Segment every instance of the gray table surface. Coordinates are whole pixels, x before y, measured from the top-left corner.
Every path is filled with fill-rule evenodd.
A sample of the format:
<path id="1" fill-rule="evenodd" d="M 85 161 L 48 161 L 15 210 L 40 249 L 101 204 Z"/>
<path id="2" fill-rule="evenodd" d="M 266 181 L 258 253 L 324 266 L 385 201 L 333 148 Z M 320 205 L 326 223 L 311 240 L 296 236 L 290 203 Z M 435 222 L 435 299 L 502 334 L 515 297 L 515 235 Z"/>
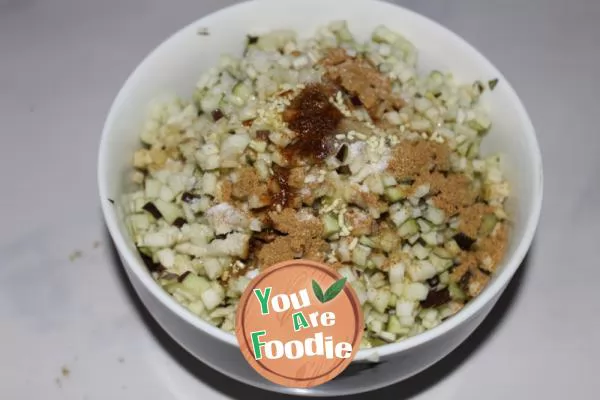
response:
<path id="1" fill-rule="evenodd" d="M 96 155 L 100 132 L 108 107 L 124 79 L 147 52 L 179 27 L 232 1 L 200 0 L 0 0 L 0 283 L 0 387 L 2 399 L 167 399 L 280 398 L 231 381 L 191 358 L 170 340 L 143 310 L 121 272 L 102 221 L 96 190 Z M 540 226 L 528 259 L 492 314 L 465 344 L 433 368 L 403 383 L 357 398 L 476 399 L 595 399 L 600 386 L 594 362 L 600 359 L 598 282 L 600 275 L 598 257 L 600 137 L 597 126 L 600 59 L 600 1 L 534 0 L 525 1 L 437 0 L 406 0 L 401 3 L 446 25 L 483 51 L 511 81 L 527 107 L 538 133 L 545 166 L 545 197 Z"/>

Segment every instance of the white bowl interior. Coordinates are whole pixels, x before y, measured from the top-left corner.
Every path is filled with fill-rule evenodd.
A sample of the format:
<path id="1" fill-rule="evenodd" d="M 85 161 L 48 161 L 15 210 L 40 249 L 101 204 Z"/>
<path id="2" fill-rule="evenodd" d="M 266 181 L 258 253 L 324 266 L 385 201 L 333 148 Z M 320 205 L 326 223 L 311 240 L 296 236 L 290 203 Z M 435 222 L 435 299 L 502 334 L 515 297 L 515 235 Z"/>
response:
<path id="1" fill-rule="evenodd" d="M 345 0 L 343 8 L 337 0 L 257 0 L 237 5 L 208 16 L 186 27 L 167 40 L 145 59 L 129 78 L 114 102 L 104 129 L 99 158 L 99 182 L 102 204 L 109 229 L 117 247 L 142 281 L 175 312 L 202 329 L 220 337 L 225 341 L 234 344 L 236 339 L 201 321 L 178 305 L 155 284 L 146 270 L 115 208 L 107 202 L 106 198 L 118 199 L 126 186 L 127 172 L 131 170 L 132 153 L 140 146 L 138 136 L 150 102 L 159 96 L 174 94 L 185 97 L 190 96 L 201 73 L 216 64 L 221 53 L 242 54 L 246 34 L 281 28 L 296 29 L 300 35 L 311 35 L 317 27 L 337 19 L 347 19 L 351 30 L 358 38 L 365 39 L 377 25 L 383 24 L 399 32 L 415 44 L 419 51 L 420 66 L 424 70 L 435 69 L 452 72 L 458 81 L 470 82 L 476 79 L 484 81 L 499 77 L 499 83 L 493 92 L 488 92 L 482 97 L 491 114 L 493 127 L 483 144 L 483 152 L 500 152 L 505 155 L 505 171 L 512 188 L 509 208 L 514 224 L 507 253 L 500 271 L 486 290 L 455 317 L 428 332 L 398 344 L 385 346 L 379 353 L 393 352 L 421 343 L 442 333 L 472 314 L 504 287 L 522 260 L 530 244 L 537 222 L 541 205 L 542 181 L 541 159 L 533 128 L 519 99 L 504 77 L 482 56 L 459 37 L 424 17 L 390 4 L 365 0 Z M 198 28 L 207 28 L 210 34 L 206 36 L 197 34 Z"/>

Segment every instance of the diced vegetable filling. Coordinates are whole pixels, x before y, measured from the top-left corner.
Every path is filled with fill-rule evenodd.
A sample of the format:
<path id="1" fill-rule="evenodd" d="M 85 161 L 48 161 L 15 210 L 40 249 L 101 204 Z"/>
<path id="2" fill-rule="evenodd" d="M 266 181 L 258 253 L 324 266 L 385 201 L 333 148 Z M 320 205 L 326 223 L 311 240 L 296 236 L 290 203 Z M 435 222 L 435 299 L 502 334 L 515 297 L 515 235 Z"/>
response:
<path id="1" fill-rule="evenodd" d="M 342 20 L 322 28 L 311 38 L 298 38 L 293 31 L 275 31 L 259 36 L 249 36 L 243 56 L 223 55 L 218 65 L 203 74 L 190 101 L 178 98 L 155 104 L 141 132 L 142 147 L 133 155 L 132 191 L 124 196 L 126 223 L 143 259 L 157 282 L 189 311 L 226 331 L 234 332 L 236 306 L 249 281 L 264 268 L 283 260 L 303 258 L 327 263 L 348 280 L 362 304 L 366 329 L 362 348 L 400 341 L 436 326 L 455 313 L 483 290 L 502 260 L 508 237 L 508 220 L 503 206 L 510 190 L 502 175 L 500 155 L 481 156 L 479 146 L 492 123 L 479 99 L 486 88 L 481 82 L 457 84 L 450 74 L 434 71 L 424 75 L 417 73 L 417 49 L 403 37 L 381 25 L 367 42 L 357 42 Z M 492 89 L 498 80 L 488 80 Z"/>

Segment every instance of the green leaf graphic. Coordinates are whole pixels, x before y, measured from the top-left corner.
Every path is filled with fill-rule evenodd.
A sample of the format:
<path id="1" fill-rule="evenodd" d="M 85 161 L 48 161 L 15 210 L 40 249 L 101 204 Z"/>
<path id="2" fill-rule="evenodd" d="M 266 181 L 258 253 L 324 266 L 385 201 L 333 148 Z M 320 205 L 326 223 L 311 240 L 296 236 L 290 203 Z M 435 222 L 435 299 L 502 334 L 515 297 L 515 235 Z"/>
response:
<path id="1" fill-rule="evenodd" d="M 324 295 L 324 299 L 323 303 L 327 302 L 335 298 L 342 290 L 345 284 L 347 278 L 345 277 L 344 277 L 332 284 L 326 291 Z"/>
<path id="2" fill-rule="evenodd" d="M 318 283 L 313 279 L 312 282 L 312 288 L 315 295 L 320 302 L 323 303 L 325 302 L 324 299 L 323 291 L 322 290 Z"/>

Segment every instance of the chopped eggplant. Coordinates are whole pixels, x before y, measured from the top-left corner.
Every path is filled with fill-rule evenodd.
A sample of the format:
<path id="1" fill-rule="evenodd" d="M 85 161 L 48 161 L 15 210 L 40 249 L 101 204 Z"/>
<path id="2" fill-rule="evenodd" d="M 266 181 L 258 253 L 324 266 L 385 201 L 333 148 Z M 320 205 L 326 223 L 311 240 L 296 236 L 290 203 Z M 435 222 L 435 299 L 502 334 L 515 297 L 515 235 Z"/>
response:
<path id="1" fill-rule="evenodd" d="M 179 228 L 180 228 L 187 223 L 186 219 L 185 219 L 181 217 L 177 217 L 173 222 L 173 225 Z"/>
<path id="2" fill-rule="evenodd" d="M 216 109 L 211 112 L 211 115 L 214 121 L 216 122 L 222 118 L 223 118 L 224 114 L 223 113 L 220 109 Z"/>
<path id="3" fill-rule="evenodd" d="M 336 159 L 343 163 L 345 162 L 348 156 L 348 147 L 346 144 L 342 144 L 336 154 Z"/>
<path id="4" fill-rule="evenodd" d="M 347 165 L 342 165 L 336 169 L 336 172 L 341 175 L 351 175 L 351 171 L 349 166 Z"/>
<path id="5" fill-rule="evenodd" d="M 324 236 L 327 238 L 335 234 L 340 232 L 341 228 L 338 222 L 338 218 L 336 217 L 332 214 L 325 214 L 322 219 L 324 230 Z"/>
<path id="6" fill-rule="evenodd" d="M 479 235 L 480 235 L 484 237 L 489 235 L 494 229 L 498 221 L 495 215 L 493 214 L 487 214 L 483 216 L 481 225 L 479 231 Z"/>
<path id="7" fill-rule="evenodd" d="M 140 250 L 139 252 L 140 256 L 144 263 L 147 267 L 150 272 L 160 272 L 165 271 L 165 268 L 159 263 L 154 262 L 151 256 L 149 256 Z"/>
<path id="8" fill-rule="evenodd" d="M 187 310 L 224 331 L 235 332 L 235 311 L 247 286 L 265 265 L 296 258 L 320 259 L 338 270 L 354 289 L 361 305 L 366 329 L 362 344 L 369 347 L 400 341 L 434 327 L 458 311 L 487 283 L 496 267 L 496 255 L 466 254 L 464 250 L 483 250 L 509 216 L 503 206 L 510 192 L 498 154 L 484 157 L 481 152 L 493 122 L 480 100 L 482 92 L 493 89 L 498 80 L 455 84 L 451 72 L 419 73 L 417 50 L 403 35 L 381 26 L 363 43 L 352 37 L 345 22 L 339 20 L 326 26 L 327 34 L 299 41 L 297 33 L 286 29 L 247 36 L 243 55 L 224 55 L 198 79 L 191 98 L 174 98 L 152 107 L 140 135 L 141 143 L 132 158 L 131 191 L 123 197 L 123 221 L 154 280 Z M 487 209 L 475 231 L 462 228 L 473 201 Z M 344 75 L 355 67 L 361 77 L 358 81 Z M 465 269 L 464 264 L 476 256 L 481 264 Z M 492 239 L 504 241 L 503 233 Z"/>
<path id="9" fill-rule="evenodd" d="M 469 290 L 468 289 L 469 282 L 472 274 L 470 271 L 467 271 L 467 272 L 463 274 L 457 283 L 458 287 L 465 291 Z"/>
<path id="10" fill-rule="evenodd" d="M 461 249 L 466 251 L 470 250 L 471 246 L 474 244 L 475 240 L 461 232 L 458 232 L 453 238 L 454 240 Z"/>
<path id="11" fill-rule="evenodd" d="M 183 192 L 181 196 L 181 200 L 184 202 L 189 203 L 191 203 L 195 200 L 200 198 L 200 196 L 192 193 L 190 192 Z"/>
<path id="12" fill-rule="evenodd" d="M 426 299 L 420 302 L 421 306 L 424 308 L 428 308 L 437 307 L 447 303 L 451 300 L 451 297 L 448 288 L 444 288 L 437 291 L 431 290 L 429 291 Z"/>
<path id="13" fill-rule="evenodd" d="M 154 203 L 150 202 L 148 202 L 142 207 L 143 209 L 144 210 L 148 212 L 156 219 L 160 219 L 162 216 L 161 212 L 159 210 Z"/>
<path id="14" fill-rule="evenodd" d="M 427 282 L 428 283 L 430 287 L 435 288 L 433 287 L 437 287 L 440 282 L 439 276 L 437 275 L 432 278 L 428 279 Z"/>
<path id="15" fill-rule="evenodd" d="M 462 301 L 466 299 L 466 296 L 462 289 L 458 286 L 458 284 L 454 282 L 450 282 L 448 286 L 449 293 L 451 298 L 456 301 Z"/>
<path id="16" fill-rule="evenodd" d="M 192 271 L 185 271 L 183 274 L 179 275 L 178 279 L 177 277 L 178 282 L 183 282 L 186 278 L 191 272 Z"/>

